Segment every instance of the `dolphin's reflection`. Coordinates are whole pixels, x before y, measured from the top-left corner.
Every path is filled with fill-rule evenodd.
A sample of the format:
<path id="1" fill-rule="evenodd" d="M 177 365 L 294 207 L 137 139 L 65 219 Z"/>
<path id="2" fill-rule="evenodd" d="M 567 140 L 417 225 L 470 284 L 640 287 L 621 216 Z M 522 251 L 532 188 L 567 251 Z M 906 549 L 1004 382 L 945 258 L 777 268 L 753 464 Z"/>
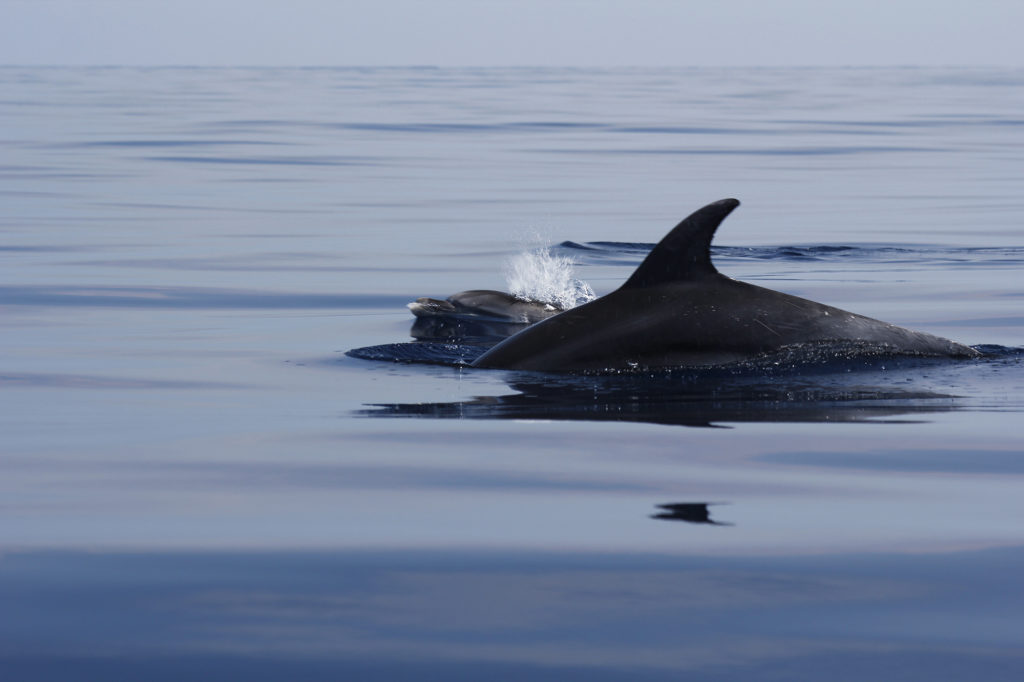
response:
<path id="1" fill-rule="evenodd" d="M 710 518 L 709 506 L 722 503 L 669 503 L 656 505 L 656 507 L 665 511 L 649 516 L 653 519 L 688 522 L 686 523 L 726 526 L 731 526 L 735 524 L 724 522 L 719 522 Z"/>
<path id="2" fill-rule="evenodd" d="M 707 427 L 733 422 L 826 422 L 903 421 L 894 418 L 957 410 L 956 397 L 892 385 L 904 377 L 883 377 L 879 385 L 864 385 L 867 376 L 852 374 L 813 376 L 738 376 L 706 372 L 691 376 L 676 375 L 640 376 L 533 375 L 508 383 L 515 393 L 499 396 L 476 397 L 458 402 L 373 404 L 355 413 L 370 417 L 414 417 L 444 419 L 488 419 L 617 421 Z"/>

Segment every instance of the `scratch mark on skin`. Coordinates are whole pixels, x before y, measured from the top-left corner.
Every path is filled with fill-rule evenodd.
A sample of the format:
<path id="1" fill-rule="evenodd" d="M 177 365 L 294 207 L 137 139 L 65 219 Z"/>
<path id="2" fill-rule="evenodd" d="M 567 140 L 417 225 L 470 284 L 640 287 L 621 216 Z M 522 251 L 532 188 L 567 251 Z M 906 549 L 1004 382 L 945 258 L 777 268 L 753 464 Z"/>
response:
<path id="1" fill-rule="evenodd" d="M 781 337 L 781 334 L 773 329 L 768 325 L 762 321 L 754 317 L 754 321 L 760 325 L 773 334 Z"/>

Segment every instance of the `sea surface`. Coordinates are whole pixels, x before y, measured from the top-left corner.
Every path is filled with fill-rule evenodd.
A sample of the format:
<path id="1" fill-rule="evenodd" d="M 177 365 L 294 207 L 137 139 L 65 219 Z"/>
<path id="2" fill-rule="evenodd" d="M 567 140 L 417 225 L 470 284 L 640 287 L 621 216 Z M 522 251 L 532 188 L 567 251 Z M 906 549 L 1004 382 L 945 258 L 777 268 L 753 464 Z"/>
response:
<path id="1" fill-rule="evenodd" d="M 987 680 L 1024 680 L 1024 73 L 1003 69 L 839 69 L 5 68 L 0 71 L 0 677 L 6 680 Z M 971 344 L 987 354 L 977 361 L 877 360 L 859 366 L 789 365 L 746 371 L 633 373 L 620 376 L 524 373 L 346 355 L 354 349 L 411 343 L 410 301 L 471 289 L 549 286 L 549 270 L 514 265 L 555 259 L 560 282 L 579 280 L 600 296 L 618 287 L 664 234 L 690 211 L 725 196 L 743 201 L 715 237 L 714 263 L 729 276 Z"/>

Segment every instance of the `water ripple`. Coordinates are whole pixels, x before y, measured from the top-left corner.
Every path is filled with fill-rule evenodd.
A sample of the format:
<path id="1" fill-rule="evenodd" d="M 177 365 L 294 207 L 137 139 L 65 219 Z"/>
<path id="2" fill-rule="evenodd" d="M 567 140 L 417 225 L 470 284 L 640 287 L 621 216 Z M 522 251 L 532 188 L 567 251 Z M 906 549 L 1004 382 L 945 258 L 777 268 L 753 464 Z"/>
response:
<path id="1" fill-rule="evenodd" d="M 728 246 L 711 246 L 712 256 L 725 260 L 760 260 L 806 262 L 836 262 L 855 261 L 881 264 L 912 263 L 919 265 L 963 265 L 983 267 L 1016 267 L 1024 264 L 1024 247 L 952 247 L 921 245 L 873 244 L 822 244 L 742 247 Z M 564 241 L 550 248 L 555 252 L 573 256 L 582 264 L 608 264 L 637 265 L 655 247 L 652 243 L 602 241 L 586 242 Z"/>
<path id="2" fill-rule="evenodd" d="M 148 157 L 148 160 L 177 163 L 234 165 L 310 166 L 351 166 L 372 165 L 374 160 L 364 157 L 343 157 L 339 156 L 329 157 L 308 157 L 286 156 L 253 157 L 239 156 L 195 156 L 175 155 L 173 156 L 160 156 Z"/>
<path id="3" fill-rule="evenodd" d="M 111 286 L 95 287 L 29 286 L 0 286 L 0 305 L 88 307 L 199 309 L 366 309 L 386 308 L 397 309 L 404 307 L 407 297 L 376 294 L 325 294 L 291 293 L 189 287 L 149 287 Z"/>

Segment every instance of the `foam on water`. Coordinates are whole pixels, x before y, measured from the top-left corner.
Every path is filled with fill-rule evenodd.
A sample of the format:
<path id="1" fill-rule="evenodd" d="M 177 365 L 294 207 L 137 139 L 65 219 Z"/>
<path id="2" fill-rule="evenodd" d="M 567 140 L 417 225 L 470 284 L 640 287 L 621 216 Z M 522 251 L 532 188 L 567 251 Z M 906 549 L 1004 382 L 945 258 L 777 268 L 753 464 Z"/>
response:
<path id="1" fill-rule="evenodd" d="M 509 259 L 505 266 L 506 280 L 510 293 L 518 298 L 552 304 L 564 309 L 569 309 L 597 298 L 589 284 L 574 277 L 574 259 L 567 256 L 553 255 L 546 247 L 521 253 Z"/>

